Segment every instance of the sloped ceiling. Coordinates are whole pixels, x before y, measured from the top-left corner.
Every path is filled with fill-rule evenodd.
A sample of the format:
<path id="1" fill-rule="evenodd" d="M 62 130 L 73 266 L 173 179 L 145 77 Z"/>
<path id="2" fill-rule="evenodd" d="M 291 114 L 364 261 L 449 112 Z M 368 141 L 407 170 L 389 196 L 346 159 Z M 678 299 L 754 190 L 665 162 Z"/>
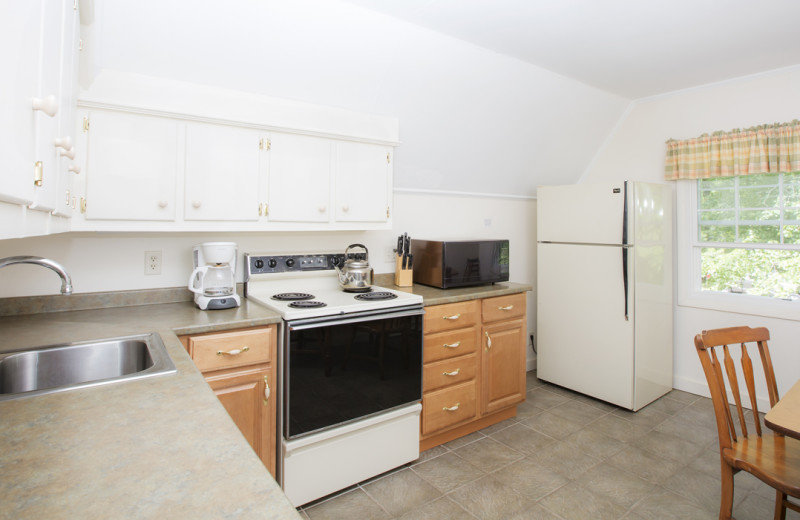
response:
<path id="1" fill-rule="evenodd" d="M 785 67 L 800 63 L 800 38 L 796 29 L 800 16 L 800 3 L 796 0 L 770 0 L 765 3 L 746 0 L 440 0 L 346 0 L 351 3 L 411 22 L 539 66 L 623 97 L 635 99 Z"/>
<path id="2" fill-rule="evenodd" d="M 401 144 L 395 156 L 395 188 L 405 189 L 527 196 L 535 195 L 536 185 L 576 182 L 629 103 L 628 99 L 534 65 L 423 27 L 338 0 L 232 0 L 223 4 L 209 0 L 140 0 L 136 2 L 96 2 L 94 21 L 84 26 L 83 87 L 89 87 L 94 76 L 108 69 L 226 88 L 399 118 Z"/>

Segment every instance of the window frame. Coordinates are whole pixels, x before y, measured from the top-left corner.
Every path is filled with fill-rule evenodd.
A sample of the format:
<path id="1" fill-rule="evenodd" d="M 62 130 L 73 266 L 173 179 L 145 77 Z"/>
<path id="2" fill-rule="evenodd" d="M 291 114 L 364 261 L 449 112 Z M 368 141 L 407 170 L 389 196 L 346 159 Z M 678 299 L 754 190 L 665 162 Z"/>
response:
<path id="1" fill-rule="evenodd" d="M 800 321 L 800 300 L 791 301 L 763 296 L 702 290 L 700 281 L 701 273 L 701 260 L 700 255 L 702 247 L 729 247 L 730 243 L 701 243 L 698 238 L 697 198 L 698 180 L 689 179 L 676 181 L 676 197 L 677 281 L 677 299 L 680 306 Z M 755 249 L 763 249 L 756 244 L 737 243 L 736 247 Z M 776 244 L 774 249 L 783 249 L 796 250 L 797 246 Z"/>

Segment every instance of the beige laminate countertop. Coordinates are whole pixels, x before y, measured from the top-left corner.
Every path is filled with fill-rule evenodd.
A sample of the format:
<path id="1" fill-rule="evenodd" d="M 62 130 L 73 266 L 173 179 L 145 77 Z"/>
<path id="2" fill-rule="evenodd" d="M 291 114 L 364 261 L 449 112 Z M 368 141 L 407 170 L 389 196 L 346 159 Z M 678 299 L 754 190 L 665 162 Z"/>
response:
<path id="1" fill-rule="evenodd" d="M 425 306 L 437 305 L 512 294 L 531 291 L 532 285 L 510 282 L 504 282 L 487 285 L 448 289 L 442 289 L 418 284 L 408 287 L 399 287 L 394 285 L 394 274 L 379 274 L 374 276 L 374 284 L 386 288 L 421 295 Z"/>
<path id="2" fill-rule="evenodd" d="M 204 312 L 188 302 L 0 317 L 0 351 L 64 342 L 96 339 L 158 331 L 176 367 L 178 373 L 95 387 L 0 402 L 0 518 L 30 519 L 53 518 L 113 518 L 208 519 L 235 518 L 296 519 L 299 515 L 235 426 L 179 342 L 176 334 L 196 333 L 277 323 L 280 317 L 260 306 L 246 302 L 238 309 Z"/>
<path id="3" fill-rule="evenodd" d="M 52 312 L 0 317 L 0 352 L 59 343 L 90 340 L 153 332 L 159 333 L 178 371 L 174 374 L 0 402 L 0 518 L 30 519 L 51 518 L 167 518 L 171 519 L 234 518 L 294 519 L 300 516 L 242 436 L 181 345 L 176 336 L 280 323 L 279 315 L 244 299 L 241 308 L 220 311 L 202 312 L 190 302 L 152 304 L 100 309 Z M 393 285 L 393 274 L 375 275 L 375 285 L 422 295 L 426 306 L 531 291 L 530 285 L 512 283 L 444 290 L 418 285 L 401 288 Z"/>

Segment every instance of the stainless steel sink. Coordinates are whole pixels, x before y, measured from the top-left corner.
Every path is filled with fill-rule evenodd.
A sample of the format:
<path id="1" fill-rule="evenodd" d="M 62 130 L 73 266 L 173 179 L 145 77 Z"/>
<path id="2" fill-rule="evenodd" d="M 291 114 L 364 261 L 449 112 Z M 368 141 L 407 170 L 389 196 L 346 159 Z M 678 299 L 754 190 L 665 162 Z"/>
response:
<path id="1" fill-rule="evenodd" d="M 165 374 L 175 373 L 176 369 L 159 335 L 155 333 L 40 347 L 14 352 L 0 354 L 0 401 L 5 400 L 126 381 Z"/>

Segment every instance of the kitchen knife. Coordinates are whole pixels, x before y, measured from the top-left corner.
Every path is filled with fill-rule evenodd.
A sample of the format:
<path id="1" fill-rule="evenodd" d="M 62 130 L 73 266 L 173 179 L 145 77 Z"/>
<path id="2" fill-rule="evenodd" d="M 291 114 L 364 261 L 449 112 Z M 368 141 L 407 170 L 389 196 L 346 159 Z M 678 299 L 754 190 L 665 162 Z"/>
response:
<path id="1" fill-rule="evenodd" d="M 410 270 L 412 269 L 413 265 L 413 254 L 408 253 L 410 254 L 406 255 L 408 256 L 407 268 Z"/>
<path id="2" fill-rule="evenodd" d="M 398 236 L 397 243 L 397 247 L 396 251 L 398 257 L 402 256 L 403 252 L 403 236 L 401 235 L 402 236 Z"/>
<path id="3" fill-rule="evenodd" d="M 404 253 L 410 253 L 410 238 L 407 233 L 404 233 Z"/>
<path id="4" fill-rule="evenodd" d="M 408 254 L 406 254 L 404 253 L 402 257 L 402 264 L 401 268 L 404 270 L 407 269 L 408 258 Z"/>

